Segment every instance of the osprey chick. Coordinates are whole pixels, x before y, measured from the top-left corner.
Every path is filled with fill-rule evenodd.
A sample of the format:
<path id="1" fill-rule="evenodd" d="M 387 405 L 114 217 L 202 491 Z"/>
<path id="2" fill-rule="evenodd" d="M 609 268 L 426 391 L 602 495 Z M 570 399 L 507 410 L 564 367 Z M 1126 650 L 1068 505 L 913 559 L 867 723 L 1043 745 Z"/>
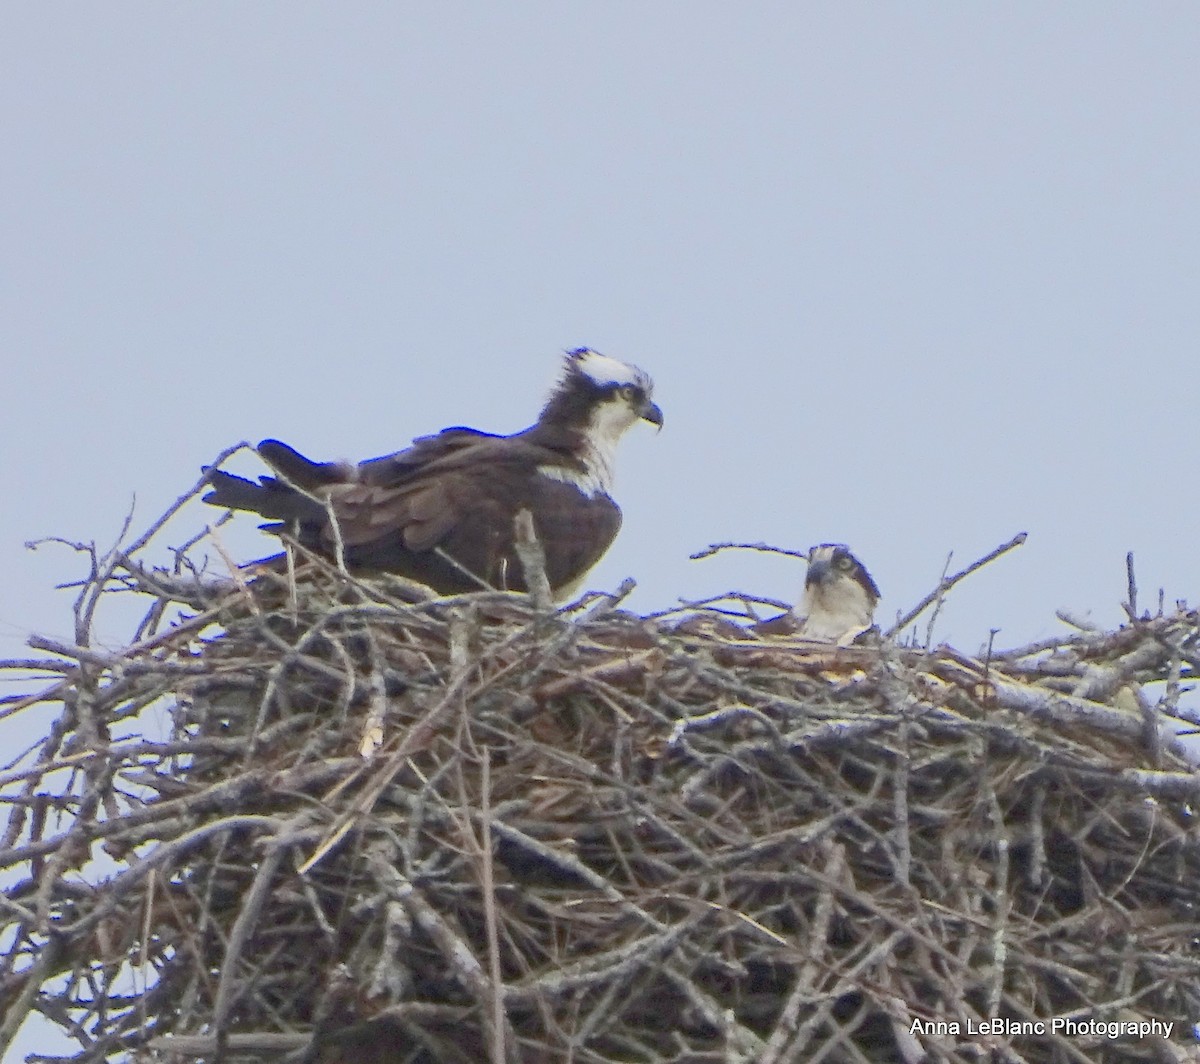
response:
<path id="1" fill-rule="evenodd" d="M 294 537 L 301 545 L 332 559 L 339 537 L 347 567 L 355 573 L 391 572 L 425 583 L 443 595 L 491 587 L 525 592 L 524 574 L 515 549 L 514 517 L 528 509 L 546 559 L 546 575 L 557 598 L 568 596 L 613 542 L 621 523 L 621 512 L 611 496 L 616 445 L 623 433 L 640 419 L 662 427 L 662 412 L 652 400 L 652 381 L 641 369 L 582 347 L 567 354 L 562 374 L 534 426 L 507 437 L 458 426 L 416 440 L 406 450 L 357 464 L 313 462 L 279 441 L 263 440 L 256 451 L 277 476 L 262 476 L 257 483 L 215 469 L 208 471 L 213 490 L 203 498 L 214 505 L 255 512 L 273 521 L 264 530 Z M 336 520 L 337 536 L 330 525 L 330 510 Z"/>
<path id="2" fill-rule="evenodd" d="M 820 544 L 810 549 L 808 556 L 808 568 L 802 600 L 798 609 L 801 619 L 797 635 L 814 640 L 847 645 L 872 626 L 874 610 L 880 596 L 879 590 L 866 568 L 843 544 Z"/>

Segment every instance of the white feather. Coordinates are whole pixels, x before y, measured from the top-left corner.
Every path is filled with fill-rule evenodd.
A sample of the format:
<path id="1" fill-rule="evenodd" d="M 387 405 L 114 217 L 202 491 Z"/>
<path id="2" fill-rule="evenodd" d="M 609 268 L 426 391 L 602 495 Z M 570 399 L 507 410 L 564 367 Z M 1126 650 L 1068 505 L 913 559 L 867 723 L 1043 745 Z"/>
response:
<path id="1" fill-rule="evenodd" d="M 608 494 L 608 487 L 596 476 L 590 472 L 573 470 L 560 466 L 544 465 L 538 467 L 538 473 L 550 479 L 572 485 L 587 497 L 592 498 L 602 494 Z"/>
<path id="2" fill-rule="evenodd" d="M 591 499 L 599 495 L 611 495 L 614 484 L 614 473 L 616 449 L 621 436 L 640 419 L 639 413 L 621 396 L 616 395 L 594 407 L 588 426 L 583 431 L 583 445 L 580 457 L 585 468 L 581 471 L 547 465 L 540 466 L 538 471 L 549 478 L 573 485 Z"/>
<path id="3" fill-rule="evenodd" d="M 586 348 L 583 353 L 576 356 L 576 365 L 580 371 L 598 385 L 602 386 L 615 385 L 633 385 L 647 388 L 649 381 L 645 373 L 636 367 Z"/>

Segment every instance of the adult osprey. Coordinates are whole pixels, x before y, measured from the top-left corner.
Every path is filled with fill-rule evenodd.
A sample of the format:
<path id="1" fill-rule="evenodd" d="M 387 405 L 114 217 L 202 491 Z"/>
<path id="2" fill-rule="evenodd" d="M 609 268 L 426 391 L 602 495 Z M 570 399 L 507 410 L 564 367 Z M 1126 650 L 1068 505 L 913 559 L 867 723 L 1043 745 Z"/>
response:
<path id="1" fill-rule="evenodd" d="M 583 347 L 566 354 L 564 371 L 534 426 L 508 437 L 457 426 L 416 440 L 405 450 L 358 464 L 313 462 L 281 442 L 265 439 L 256 450 L 275 474 L 253 482 L 215 469 L 208 471 L 213 490 L 203 498 L 211 504 L 255 512 L 273 521 L 263 529 L 294 537 L 301 545 L 333 559 L 340 548 L 347 567 L 357 573 L 390 572 L 417 580 L 446 595 L 487 587 L 526 591 L 523 568 L 516 553 L 514 519 L 521 510 L 528 510 L 544 553 L 547 579 L 557 598 L 567 597 L 610 546 L 621 524 L 621 512 L 611 496 L 615 450 L 620 436 L 640 418 L 661 427 L 663 414 L 651 398 L 652 381 L 642 370 Z"/>
<path id="2" fill-rule="evenodd" d="M 808 553 L 808 567 L 803 595 L 799 608 L 800 622 L 797 634 L 804 638 L 847 645 L 872 626 L 874 611 L 880 597 L 880 591 L 866 568 L 845 545 L 828 543 L 815 546 Z"/>

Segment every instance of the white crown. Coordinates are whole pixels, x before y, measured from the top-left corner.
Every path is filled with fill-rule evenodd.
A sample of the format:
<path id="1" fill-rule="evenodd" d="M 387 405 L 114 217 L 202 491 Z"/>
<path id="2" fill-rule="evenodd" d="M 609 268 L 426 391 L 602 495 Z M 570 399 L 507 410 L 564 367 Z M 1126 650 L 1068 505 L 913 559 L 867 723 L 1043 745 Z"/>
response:
<path id="1" fill-rule="evenodd" d="M 649 377 L 637 367 L 606 356 L 590 349 L 583 348 L 570 353 L 573 363 L 578 370 L 599 386 L 622 385 L 636 385 L 649 392 L 651 385 Z"/>

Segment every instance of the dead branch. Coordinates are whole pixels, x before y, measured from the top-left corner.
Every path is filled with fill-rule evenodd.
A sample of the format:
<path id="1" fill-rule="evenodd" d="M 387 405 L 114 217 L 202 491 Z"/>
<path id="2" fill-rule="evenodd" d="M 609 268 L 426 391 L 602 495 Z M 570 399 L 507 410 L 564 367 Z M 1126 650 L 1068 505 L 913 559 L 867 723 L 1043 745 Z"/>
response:
<path id="1" fill-rule="evenodd" d="M 930 606 L 941 601 L 951 588 L 982 567 L 1025 542 L 1028 533 L 1022 532 L 952 576 L 942 578 L 936 587 L 915 606 L 897 620 L 885 633 L 885 637 L 891 637 L 900 632 Z"/>
<path id="2" fill-rule="evenodd" d="M 689 555 L 690 560 L 699 560 L 709 557 L 726 550 L 739 549 L 767 553 L 773 553 L 800 559 L 807 560 L 808 552 L 778 547 L 761 542 L 754 543 L 738 542 L 711 543 L 709 547 Z"/>

